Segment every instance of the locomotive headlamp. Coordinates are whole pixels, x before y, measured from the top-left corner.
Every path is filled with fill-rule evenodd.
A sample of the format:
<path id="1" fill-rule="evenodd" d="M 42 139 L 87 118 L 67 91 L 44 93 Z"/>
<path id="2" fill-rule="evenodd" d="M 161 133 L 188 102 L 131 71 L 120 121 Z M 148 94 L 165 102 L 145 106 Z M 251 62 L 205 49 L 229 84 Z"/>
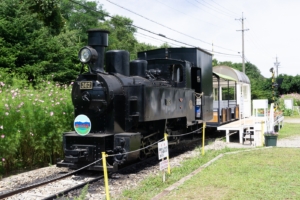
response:
<path id="1" fill-rule="evenodd" d="M 98 54 L 96 50 L 91 47 L 87 46 L 86 46 L 81 49 L 80 50 L 78 56 L 81 62 L 83 63 L 87 63 L 96 61 L 98 57 Z"/>

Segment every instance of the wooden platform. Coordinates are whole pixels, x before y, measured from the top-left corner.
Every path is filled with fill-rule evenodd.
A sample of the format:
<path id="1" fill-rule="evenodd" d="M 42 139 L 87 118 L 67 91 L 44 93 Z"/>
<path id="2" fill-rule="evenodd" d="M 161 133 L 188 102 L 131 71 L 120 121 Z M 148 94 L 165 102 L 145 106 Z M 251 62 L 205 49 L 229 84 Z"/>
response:
<path id="1" fill-rule="evenodd" d="M 217 130 L 222 130 L 226 132 L 226 142 L 228 143 L 230 142 L 229 137 L 231 135 L 237 133 L 239 133 L 239 143 L 243 143 L 243 134 L 247 129 L 251 129 L 254 130 L 254 134 L 260 134 L 258 135 L 254 135 L 254 139 L 258 146 L 261 145 L 262 141 L 260 141 L 264 138 L 259 139 L 259 137 L 263 137 L 263 132 L 267 131 L 266 125 L 268 127 L 268 123 L 264 117 L 253 117 L 252 115 L 252 117 L 241 119 L 237 121 L 232 122 L 218 127 Z M 280 129 L 283 125 L 284 116 L 280 116 L 275 119 L 273 123 L 274 123 L 273 126 L 278 125 L 278 129 Z M 262 124 L 265 128 L 261 128 Z M 262 134 L 262 136 L 259 135 Z"/>
<path id="2" fill-rule="evenodd" d="M 254 127 L 255 123 L 256 120 L 260 120 L 254 117 L 250 117 L 248 118 L 240 119 L 240 120 L 229 123 L 218 127 L 217 130 L 225 130 L 226 132 L 226 142 L 229 143 L 229 136 L 233 133 L 238 131 L 239 135 L 239 142 L 242 143 L 243 143 L 243 134 L 247 128 Z"/>

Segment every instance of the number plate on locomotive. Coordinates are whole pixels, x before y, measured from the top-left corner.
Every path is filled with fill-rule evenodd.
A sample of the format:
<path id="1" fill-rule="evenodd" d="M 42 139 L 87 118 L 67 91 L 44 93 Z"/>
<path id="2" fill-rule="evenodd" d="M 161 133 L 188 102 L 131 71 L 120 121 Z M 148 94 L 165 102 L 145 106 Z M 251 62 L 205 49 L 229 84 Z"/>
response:
<path id="1" fill-rule="evenodd" d="M 80 84 L 80 89 L 92 89 L 93 83 L 92 81 L 81 81 Z"/>

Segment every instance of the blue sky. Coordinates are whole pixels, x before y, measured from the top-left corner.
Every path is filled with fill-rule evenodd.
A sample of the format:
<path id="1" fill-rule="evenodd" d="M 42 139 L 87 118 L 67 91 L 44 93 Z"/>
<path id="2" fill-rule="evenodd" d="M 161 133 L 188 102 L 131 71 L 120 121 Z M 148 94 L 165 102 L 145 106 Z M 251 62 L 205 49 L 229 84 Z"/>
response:
<path id="1" fill-rule="evenodd" d="M 156 33 L 162 34 L 170 38 L 205 49 L 213 50 L 222 54 L 215 53 L 214 58 L 220 61 L 242 62 L 241 54 L 242 50 L 242 33 L 236 30 L 242 30 L 241 21 L 234 19 L 240 19 L 244 14 L 244 28 L 249 30 L 245 32 L 245 56 L 246 60 L 257 66 L 264 77 L 271 77 L 270 68 L 273 67 L 277 56 L 280 63 L 278 70 L 279 74 L 286 74 L 294 76 L 300 73 L 298 50 L 300 45 L 300 0 L 193 0 L 124 0 L 120 1 L 114 0 L 98 0 L 98 3 L 102 4 L 104 9 L 112 15 L 121 15 L 132 19 L 134 24 L 141 27 Z M 171 46 L 183 46 L 183 45 L 149 33 L 138 29 L 136 37 L 139 41 L 155 45 L 159 45 L 168 41 Z M 158 23 L 152 22 L 117 6 L 108 1 L 115 3 L 154 21 Z M 230 56 L 224 54 L 233 54 L 240 56 Z M 165 26 L 158 25 L 159 23 Z"/>

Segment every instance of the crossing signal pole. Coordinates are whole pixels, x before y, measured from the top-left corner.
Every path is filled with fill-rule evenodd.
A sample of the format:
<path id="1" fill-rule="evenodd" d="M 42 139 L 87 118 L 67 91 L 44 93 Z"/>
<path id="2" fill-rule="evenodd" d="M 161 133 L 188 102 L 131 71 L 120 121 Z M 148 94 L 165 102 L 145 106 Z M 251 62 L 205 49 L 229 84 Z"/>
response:
<path id="1" fill-rule="evenodd" d="M 272 74 L 272 98 L 274 102 L 274 110 L 275 112 L 278 108 L 278 97 L 277 99 L 278 93 L 278 86 L 277 82 L 275 78 L 275 73 L 273 67 L 270 70 L 270 71 Z"/>
<path id="2" fill-rule="evenodd" d="M 277 78 L 279 74 L 278 73 L 278 68 L 280 64 L 280 62 L 278 62 L 277 57 L 276 55 L 276 62 L 274 64 L 276 68 L 276 76 Z"/>
<path id="3" fill-rule="evenodd" d="M 244 29 L 244 19 L 245 19 L 247 18 L 243 18 L 243 12 L 242 14 L 242 18 L 238 19 L 234 19 L 237 20 L 238 20 L 242 22 L 242 30 L 238 30 L 236 31 L 241 31 L 242 33 L 242 55 L 243 69 L 243 73 L 245 73 L 245 63 L 244 48 L 244 31 L 248 31 L 250 29 Z"/>

